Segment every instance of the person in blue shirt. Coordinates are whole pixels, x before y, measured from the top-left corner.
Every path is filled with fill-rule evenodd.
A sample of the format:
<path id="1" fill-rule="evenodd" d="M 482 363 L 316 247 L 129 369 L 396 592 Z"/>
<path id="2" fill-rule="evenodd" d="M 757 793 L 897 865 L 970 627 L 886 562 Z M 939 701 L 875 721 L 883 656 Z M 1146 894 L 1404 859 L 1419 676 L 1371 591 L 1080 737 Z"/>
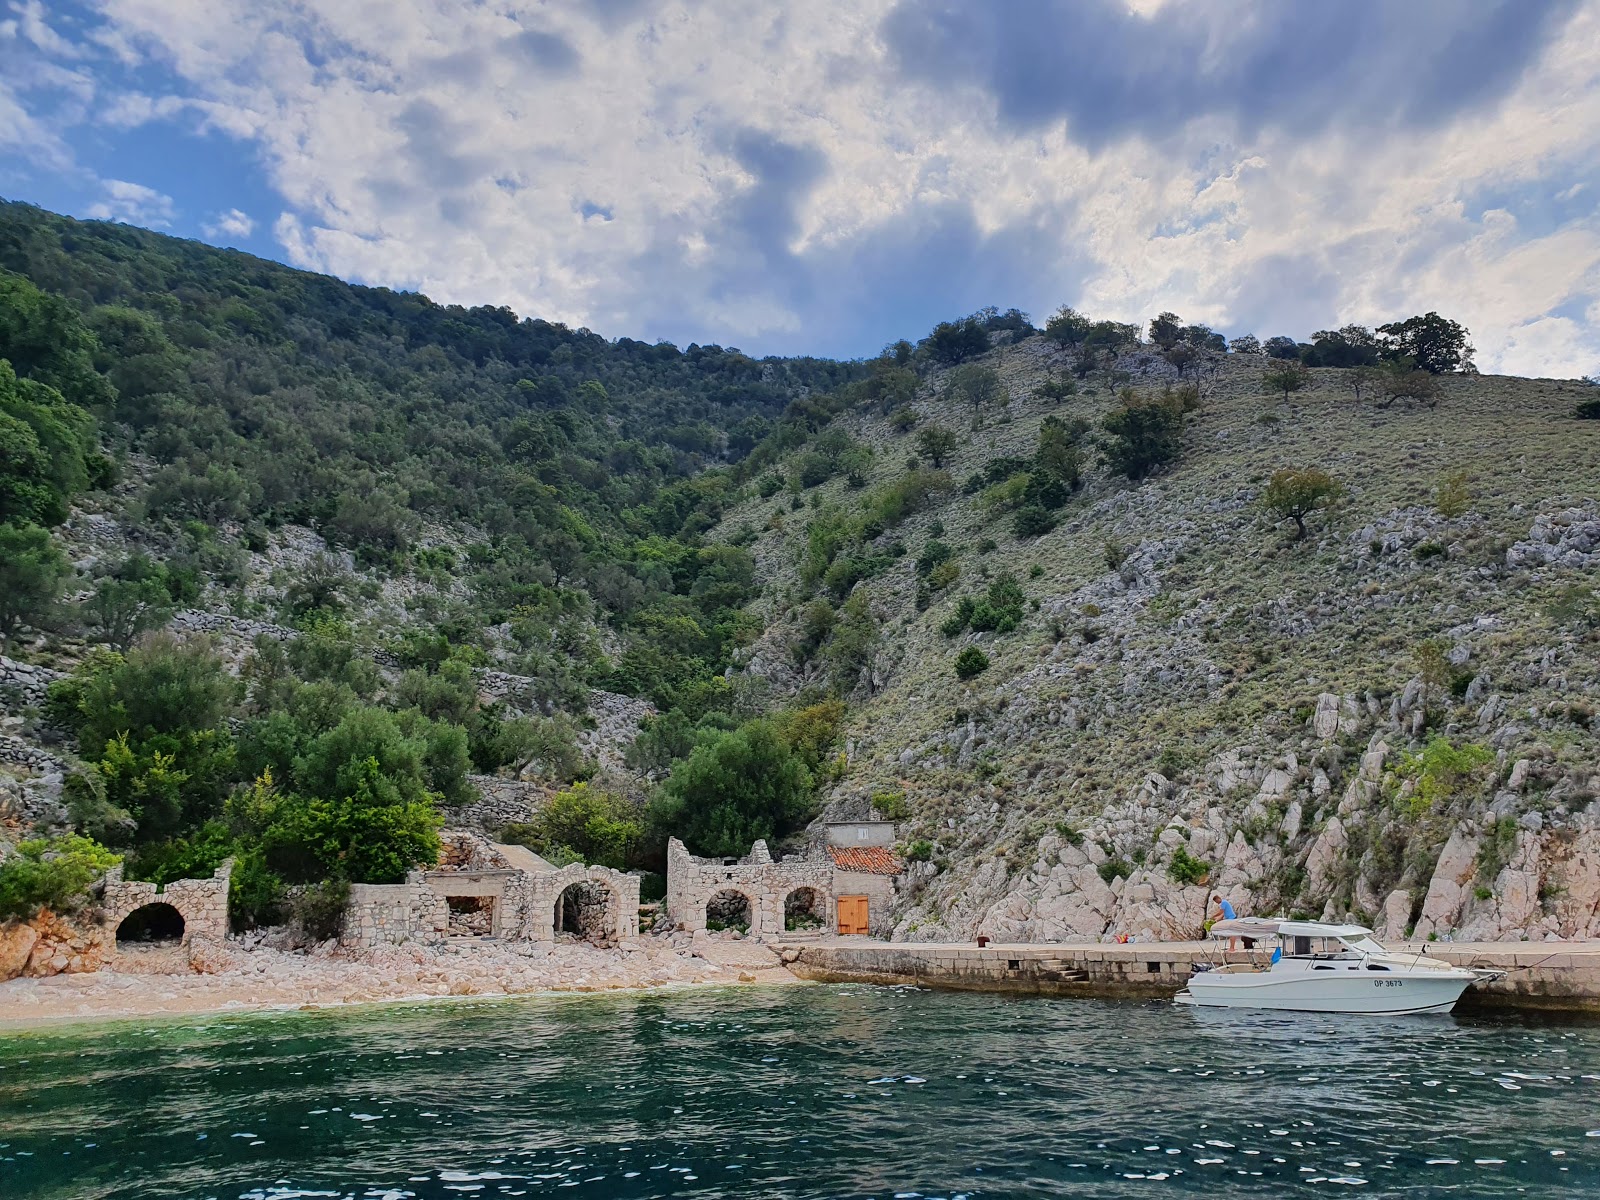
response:
<path id="1" fill-rule="evenodd" d="M 1215 893 L 1212 897 L 1212 902 L 1220 906 L 1222 920 L 1232 920 L 1236 918 L 1236 911 L 1230 902 Z M 1239 948 L 1239 940 L 1231 936 L 1228 940 L 1228 949 L 1231 953 Z M 1246 949 L 1250 948 L 1251 943 L 1247 940 Z"/>

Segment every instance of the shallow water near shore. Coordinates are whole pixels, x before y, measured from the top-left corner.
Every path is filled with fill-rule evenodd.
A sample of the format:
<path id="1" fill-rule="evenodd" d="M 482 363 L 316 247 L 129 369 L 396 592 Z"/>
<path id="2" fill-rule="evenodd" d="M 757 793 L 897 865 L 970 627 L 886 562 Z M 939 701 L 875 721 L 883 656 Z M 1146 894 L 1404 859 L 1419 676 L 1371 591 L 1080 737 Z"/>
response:
<path id="1" fill-rule="evenodd" d="M 1600 1193 L 1600 1025 L 1527 1018 L 1427 1017 L 1392 1019 L 1197 1012 L 1158 1002 L 1029 999 L 834 985 L 517 999 L 414 1007 L 121 1022 L 0 1035 L 0 1197 L 438 1198 L 470 1196 L 720 1197 L 1267 1196 L 1325 1191 L 1426 1196 L 1590 1196 Z"/>

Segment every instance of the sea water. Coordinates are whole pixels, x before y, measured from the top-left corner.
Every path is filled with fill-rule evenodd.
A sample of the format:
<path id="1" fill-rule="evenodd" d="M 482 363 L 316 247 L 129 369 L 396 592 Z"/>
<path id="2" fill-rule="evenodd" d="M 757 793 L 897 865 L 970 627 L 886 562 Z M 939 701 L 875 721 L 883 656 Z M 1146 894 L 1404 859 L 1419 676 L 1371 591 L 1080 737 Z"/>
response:
<path id="1" fill-rule="evenodd" d="M 480 1197 L 932 1197 L 1385 1195 L 1591 1197 L 1600 1195 L 1600 1025 L 1505 1017 L 1373 1018 L 1183 1010 L 1164 1002 L 1026 999 L 851 985 L 528 998 L 353 1010 L 118 1022 L 0 1033 L 0 1197 L 439 1198 Z"/>

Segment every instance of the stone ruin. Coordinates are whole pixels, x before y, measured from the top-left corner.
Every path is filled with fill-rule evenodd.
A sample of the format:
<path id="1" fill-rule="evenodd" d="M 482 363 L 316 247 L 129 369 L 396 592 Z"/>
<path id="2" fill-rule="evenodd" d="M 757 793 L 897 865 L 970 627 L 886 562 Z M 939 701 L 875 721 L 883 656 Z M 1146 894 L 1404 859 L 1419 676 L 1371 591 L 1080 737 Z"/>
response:
<path id="1" fill-rule="evenodd" d="M 497 844 L 467 831 L 444 832 L 441 860 L 437 869 L 411 871 L 404 883 L 389 885 L 353 885 L 340 942 L 348 948 L 413 941 L 440 943 L 452 938 L 488 937 L 504 941 L 550 944 L 565 936 L 609 947 L 638 937 L 639 878 L 604 867 L 572 864 L 558 869 L 525 847 Z"/>
<path id="2" fill-rule="evenodd" d="M 666 915 L 680 929 L 693 933 L 715 928 L 740 928 L 753 938 L 775 938 L 784 935 L 787 926 L 806 913 L 825 928 L 834 903 L 833 866 L 825 861 L 794 858 L 775 863 L 764 841 L 755 841 L 749 854 L 741 859 L 691 856 L 683 842 L 676 838 L 669 839 Z"/>
<path id="3" fill-rule="evenodd" d="M 103 929 L 114 937 L 115 954 L 113 960 L 121 969 L 188 970 L 188 947 L 196 935 L 221 940 L 229 934 L 228 896 L 234 860 L 228 859 L 207 879 L 179 879 L 163 886 L 148 882 L 124 880 L 122 865 L 115 866 L 105 875 L 101 905 Z"/>

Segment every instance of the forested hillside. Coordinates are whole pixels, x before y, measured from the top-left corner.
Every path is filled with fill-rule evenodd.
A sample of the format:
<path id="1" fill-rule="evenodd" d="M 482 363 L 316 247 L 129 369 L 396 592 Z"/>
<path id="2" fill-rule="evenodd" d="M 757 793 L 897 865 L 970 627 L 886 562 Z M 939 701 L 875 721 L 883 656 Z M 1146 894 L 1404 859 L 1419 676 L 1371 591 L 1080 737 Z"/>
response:
<path id="1" fill-rule="evenodd" d="M 1292 337 L 1234 339 L 1164 312 L 1144 329 L 1061 310 L 1039 329 L 1025 313 L 984 309 L 860 363 L 752 358 L 722 347 L 652 345 L 309 275 L 233 252 L 10 204 L 0 207 L 0 600 L 11 816 L 41 832 L 0 867 L 0 919 L 72 899 L 114 853 L 136 878 L 173 879 L 235 856 L 234 920 L 326 922 L 348 882 L 393 880 L 438 854 L 437 830 L 498 775 L 540 792 L 529 818 L 497 831 L 553 857 L 656 869 L 669 833 L 703 853 L 744 853 L 753 837 L 796 838 L 819 812 L 894 818 L 911 868 L 899 901 L 901 936 L 1192 934 L 1212 887 L 1268 907 L 1527 932 L 1600 920 L 1600 879 L 1577 878 L 1593 829 L 1600 514 L 1595 505 L 1600 405 L 1588 383 L 1476 376 L 1466 330 L 1437 313 Z"/>

